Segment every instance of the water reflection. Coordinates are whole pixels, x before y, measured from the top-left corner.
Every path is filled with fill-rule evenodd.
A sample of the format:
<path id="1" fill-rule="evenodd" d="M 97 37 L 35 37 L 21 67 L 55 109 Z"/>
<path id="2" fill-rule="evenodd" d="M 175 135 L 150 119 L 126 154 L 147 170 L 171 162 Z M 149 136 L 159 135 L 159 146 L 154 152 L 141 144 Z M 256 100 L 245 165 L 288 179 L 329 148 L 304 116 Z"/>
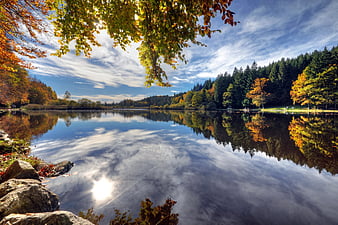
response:
<path id="1" fill-rule="evenodd" d="M 208 139 L 212 137 L 220 144 L 224 145 L 231 144 L 234 150 L 243 151 L 253 156 L 258 152 L 263 152 L 270 156 L 277 158 L 278 160 L 285 159 L 291 160 L 297 164 L 317 168 L 319 172 L 324 169 L 333 174 L 338 174 L 338 129 L 336 116 L 299 116 L 259 114 L 233 114 L 209 112 L 204 113 L 187 111 L 186 112 L 176 111 L 144 111 L 146 110 L 132 111 L 122 111 L 113 113 L 115 121 L 130 123 L 137 121 L 144 122 L 148 119 L 154 121 L 170 121 L 190 127 L 197 134 L 201 134 Z M 8 113 L 4 115 L 0 116 L 0 127 L 10 134 L 10 136 L 29 140 L 38 137 L 52 129 L 59 119 L 63 120 L 67 127 L 71 126 L 72 121 L 83 121 L 108 122 L 112 120 L 108 112 L 52 112 L 38 113 L 34 112 L 24 113 L 16 113 L 12 114 Z M 87 144 L 96 144 L 97 141 L 93 141 Z"/>
<path id="2" fill-rule="evenodd" d="M 62 119 L 45 135 L 34 141 L 33 154 L 52 162 L 70 160 L 76 163 L 69 177 L 61 177 L 49 181 L 48 186 L 61 197 L 61 208 L 75 212 L 83 211 L 93 206 L 98 213 L 103 213 L 107 216 L 104 225 L 108 222 L 114 208 L 138 212 L 140 201 L 149 198 L 157 205 L 163 203 L 169 196 L 178 202 L 174 209 L 179 214 L 180 224 L 322 224 L 333 225 L 338 221 L 336 196 L 338 196 L 338 179 L 335 175 L 337 166 L 321 158 L 328 153 L 318 154 L 308 153 L 304 147 L 311 139 L 301 140 L 303 151 L 293 137 L 300 137 L 308 132 L 309 127 L 319 126 L 322 130 L 313 136 L 320 142 L 335 141 L 335 117 L 313 117 L 318 119 L 312 121 L 312 117 L 239 114 L 184 112 L 157 112 L 139 111 L 132 117 L 132 112 L 107 113 L 88 119 L 90 114 L 85 115 L 85 121 L 77 117 L 70 118 L 71 124 L 68 128 Z M 336 152 L 331 150 L 329 155 L 334 161 L 337 157 Z M 302 124 L 303 128 L 293 129 L 295 124 Z M 298 131 L 304 129 L 306 131 L 292 135 L 293 130 Z M 319 149 L 332 144 L 320 144 Z M 322 168 L 332 173 L 319 172 Z M 64 133 L 72 135 L 64 139 Z M 313 125 L 324 119 L 320 125 Z M 325 128 L 328 123 L 332 129 Z M 312 126 L 306 123 L 313 121 Z"/>
<path id="3" fill-rule="evenodd" d="M 102 177 L 97 181 L 93 180 L 93 187 L 91 191 L 93 196 L 93 198 L 96 202 L 96 205 L 99 205 L 113 198 L 114 184 L 115 186 L 114 181 L 109 180 L 107 177 Z"/>
<path id="4" fill-rule="evenodd" d="M 54 115 L 49 113 L 32 113 L 28 114 L 14 111 L 15 112 L 11 112 L 0 114 L 0 129 L 3 129 L 7 133 L 8 133 L 11 138 L 16 138 L 23 139 L 29 141 L 34 138 L 38 137 L 52 129 L 58 120 L 58 115 Z"/>

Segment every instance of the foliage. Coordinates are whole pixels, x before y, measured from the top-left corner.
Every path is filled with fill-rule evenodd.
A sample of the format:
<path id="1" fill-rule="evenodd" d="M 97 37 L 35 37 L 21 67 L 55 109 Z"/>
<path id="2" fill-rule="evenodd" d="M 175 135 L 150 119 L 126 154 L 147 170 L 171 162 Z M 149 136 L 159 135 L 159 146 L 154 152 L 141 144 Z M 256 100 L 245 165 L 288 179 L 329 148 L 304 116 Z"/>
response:
<path id="1" fill-rule="evenodd" d="M 176 202 L 168 198 L 163 205 L 152 207 L 153 203 L 151 200 L 147 199 L 141 202 L 141 207 L 138 218 L 132 219 L 129 212 L 122 212 L 116 208 L 114 211 L 116 216 L 110 221 L 109 225 L 174 225 L 178 224 L 178 214 L 172 213 L 172 209 Z M 93 212 L 93 208 L 90 208 L 86 213 L 82 212 L 79 213 L 79 216 L 88 220 L 97 225 L 98 225 L 100 221 L 105 215 L 97 215 Z"/>
<path id="2" fill-rule="evenodd" d="M 298 118 L 293 118 L 289 125 L 290 137 L 294 140 L 297 147 L 299 147 L 299 151 L 308 159 L 309 165 L 321 169 L 321 165 L 325 165 L 326 169 L 334 173 L 338 173 L 338 169 L 336 167 L 338 159 L 338 136 L 336 135 L 338 131 L 337 126 L 335 126 L 335 121 L 329 118 L 308 117 L 302 116 Z"/>
<path id="3" fill-rule="evenodd" d="M 329 51 L 325 48 L 321 53 L 315 51 L 313 59 L 310 64 L 306 67 L 302 73 L 298 75 L 298 79 L 293 82 L 290 94 L 293 101 L 302 105 L 325 106 L 326 109 L 328 106 L 332 106 L 336 107 L 338 96 L 338 61 L 337 56 L 338 48 L 336 47 Z"/>
<path id="4" fill-rule="evenodd" d="M 0 154 L 7 154 L 16 152 L 17 153 L 22 154 L 26 154 L 29 150 L 29 143 L 25 141 L 21 140 L 12 140 L 8 141 L 4 140 L 0 140 Z"/>
<path id="5" fill-rule="evenodd" d="M 283 59 L 263 67 L 258 67 L 255 62 L 244 70 L 235 68 L 231 75 L 227 73 L 221 74 L 214 80 L 209 79 L 202 83 L 198 83 L 189 91 L 171 96 L 153 96 L 137 101 L 127 99 L 119 103 L 113 104 L 113 107 L 144 107 L 168 109 L 201 109 L 210 110 L 228 108 L 236 109 L 252 107 L 253 104 L 262 103 L 267 107 L 292 105 L 292 101 L 298 104 L 329 108 L 335 108 L 337 98 L 337 81 L 338 47 L 334 47 L 330 50 L 316 51 L 310 54 L 307 53 L 292 59 Z M 260 82 L 267 79 L 272 79 L 266 85 L 260 95 L 255 95 L 257 101 L 253 102 L 247 95 L 251 90 L 258 78 Z M 304 94 L 304 89 L 299 87 L 305 87 L 306 84 L 308 94 Z M 305 102 L 295 98 L 307 99 Z M 309 82 L 310 73 L 313 80 Z M 325 63 L 321 63 L 324 59 Z M 307 95 L 312 97 L 305 97 Z M 192 101 L 194 97 L 194 104 Z"/>
<path id="6" fill-rule="evenodd" d="M 30 146 L 29 148 L 30 143 L 26 141 L 18 139 L 11 139 L 7 140 L 0 140 L 0 175 L 2 175 L 9 166 L 15 161 L 19 159 L 22 160 L 29 162 L 32 166 L 36 166 L 42 162 L 41 160 L 37 158 L 32 156 L 27 156 L 30 152 Z"/>
<path id="7" fill-rule="evenodd" d="M 1 154 L 0 155 L 0 175 L 2 175 L 6 170 L 13 162 L 17 160 L 21 160 L 25 161 L 29 163 L 34 167 L 37 167 L 37 165 L 40 165 L 43 161 L 40 159 L 36 157 L 32 156 L 27 156 L 26 154 L 22 154 L 14 152 L 13 153 Z"/>
<path id="8" fill-rule="evenodd" d="M 264 107 L 264 104 L 266 104 L 268 96 L 271 94 L 269 93 L 267 93 L 264 89 L 267 84 L 267 82 L 270 80 L 266 78 L 256 78 L 253 84 L 251 90 L 245 95 L 249 98 L 252 99 L 253 104 L 257 106 L 258 107 Z"/>
<path id="9" fill-rule="evenodd" d="M 83 218 L 89 220 L 91 222 L 96 225 L 99 225 L 99 222 L 103 219 L 104 215 L 102 214 L 98 215 L 97 216 L 94 212 L 93 208 L 89 208 L 91 209 L 88 209 L 86 213 L 82 212 L 78 212 L 80 213 L 78 215 Z"/>
<path id="10" fill-rule="evenodd" d="M 10 106 L 18 107 L 30 103 L 45 104 L 52 100 L 57 99 L 56 93 L 50 87 L 38 80 L 30 78 L 26 70 L 17 66 L 13 68 L 15 68 L 16 72 L 8 71 L 4 71 L 0 73 L 0 105 L 3 105 L 7 107 L 12 107 Z"/>
<path id="11" fill-rule="evenodd" d="M 49 130 L 53 128 L 53 126 L 57 123 L 58 117 L 54 115 L 49 115 L 45 113 L 34 115 L 22 114 L 17 112 L 15 113 L 6 113 L 0 117 L 0 127 L 13 139 L 23 140 L 28 142 L 32 140 L 33 137 L 37 137 L 45 133 Z"/>
<path id="12" fill-rule="evenodd" d="M 71 94 L 68 90 L 66 91 L 65 91 L 64 95 L 64 99 L 68 100 L 69 98 L 70 100 Z"/>
<path id="13" fill-rule="evenodd" d="M 17 71 L 19 66 L 27 68 L 32 68 L 30 64 L 19 58 L 19 55 L 24 57 L 33 58 L 45 56 L 45 52 L 40 50 L 37 46 L 43 43 L 38 39 L 37 34 L 46 32 L 46 26 L 43 20 L 42 16 L 47 14 L 48 10 L 44 0 L 1 0 L 0 4 L 0 72 L 8 71 L 13 72 Z"/>
<path id="14" fill-rule="evenodd" d="M 28 89 L 29 96 L 28 97 L 30 103 L 35 104 L 46 104 L 49 102 L 57 99 L 57 95 L 56 95 L 55 91 L 52 90 L 52 88 L 47 86 L 47 85 L 36 79 L 31 79 L 29 91 Z"/>
<path id="15" fill-rule="evenodd" d="M 29 102 L 28 97 L 28 90 L 30 85 L 29 83 L 29 79 L 28 74 L 25 70 L 18 67 L 14 67 L 17 71 L 18 72 L 5 71 L 1 72 L 0 75 L 0 105 L 6 105 L 4 106 L 9 107 L 13 104 L 14 104 L 19 106 L 23 104 L 27 104 Z"/>
<path id="16" fill-rule="evenodd" d="M 169 86 L 166 73 L 162 67 L 163 63 L 167 64 L 176 69 L 177 60 L 186 61 L 182 50 L 192 44 L 205 45 L 197 40 L 198 36 L 209 36 L 216 31 L 211 29 L 211 18 L 220 15 L 221 19 L 225 24 L 236 25 L 233 16 L 234 13 L 228 9 L 233 0 L 213 0 L 209 1 L 203 0 L 192 1 L 182 0 L 135 0 L 113 1 L 106 0 L 100 1 L 90 1 L 52 0 L 48 3 L 52 10 L 52 21 L 55 28 L 55 36 L 59 37 L 60 48 L 55 54 L 60 56 L 70 51 L 69 44 L 75 40 L 75 47 L 77 55 L 83 52 L 86 56 L 89 56 L 93 46 L 99 46 L 100 44 L 97 40 L 95 34 L 103 30 L 107 32 L 114 41 L 114 46 L 119 46 L 124 50 L 131 42 L 140 42 L 138 49 L 140 62 L 145 68 L 146 74 L 146 85 L 151 86 L 154 82 L 161 86 Z M 199 22 L 201 17 L 203 17 L 203 25 Z"/>
<path id="17" fill-rule="evenodd" d="M 258 142 L 263 142 L 267 141 L 267 138 L 264 137 L 262 132 L 265 128 L 269 127 L 266 123 L 263 116 L 261 114 L 257 114 L 252 117 L 250 122 L 246 122 L 245 125 L 245 127 L 249 129 L 252 136 L 253 141 Z"/>

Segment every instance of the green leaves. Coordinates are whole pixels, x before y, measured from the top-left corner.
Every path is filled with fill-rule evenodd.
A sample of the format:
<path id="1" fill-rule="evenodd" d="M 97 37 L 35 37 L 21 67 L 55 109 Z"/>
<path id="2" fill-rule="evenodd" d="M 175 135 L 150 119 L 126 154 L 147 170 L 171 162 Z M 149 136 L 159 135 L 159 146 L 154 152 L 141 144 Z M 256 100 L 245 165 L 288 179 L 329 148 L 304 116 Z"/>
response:
<path id="1" fill-rule="evenodd" d="M 100 46 L 94 34 L 106 29 L 110 36 L 114 41 L 114 47 L 119 46 L 124 50 L 131 42 L 142 42 L 138 49 L 140 63 L 145 67 L 146 77 L 146 86 L 150 86 L 155 83 L 161 86 L 170 86 L 165 70 L 162 68 L 162 64 L 166 64 L 175 69 L 179 61 L 187 62 L 183 53 L 183 49 L 189 47 L 190 43 L 205 46 L 204 44 L 196 40 L 197 36 L 209 36 L 216 31 L 211 29 L 211 24 L 210 19 L 218 14 L 222 14 L 221 18 L 226 24 L 237 25 L 233 18 L 234 13 L 227 9 L 233 0 L 200 0 L 196 1 L 184 0 L 97 0 L 91 1 L 87 0 L 49 0 L 49 5 L 53 12 L 52 18 L 55 29 L 55 35 L 60 38 L 60 49 L 54 54 L 60 56 L 70 51 L 69 46 L 71 42 L 75 42 L 76 54 L 84 53 L 84 55 L 89 56 L 93 46 Z M 200 17 L 204 17 L 204 24 L 202 25 L 198 22 Z"/>

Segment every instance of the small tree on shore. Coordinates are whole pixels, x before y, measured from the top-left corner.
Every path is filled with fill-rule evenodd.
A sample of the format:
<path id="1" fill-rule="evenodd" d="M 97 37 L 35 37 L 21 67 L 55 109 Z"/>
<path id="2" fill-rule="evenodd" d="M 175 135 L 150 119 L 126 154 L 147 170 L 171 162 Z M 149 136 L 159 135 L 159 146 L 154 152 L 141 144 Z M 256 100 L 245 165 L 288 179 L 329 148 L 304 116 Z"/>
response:
<path id="1" fill-rule="evenodd" d="M 71 95 L 71 94 L 68 90 L 66 92 L 65 90 L 64 96 L 65 101 L 66 100 L 70 99 Z"/>

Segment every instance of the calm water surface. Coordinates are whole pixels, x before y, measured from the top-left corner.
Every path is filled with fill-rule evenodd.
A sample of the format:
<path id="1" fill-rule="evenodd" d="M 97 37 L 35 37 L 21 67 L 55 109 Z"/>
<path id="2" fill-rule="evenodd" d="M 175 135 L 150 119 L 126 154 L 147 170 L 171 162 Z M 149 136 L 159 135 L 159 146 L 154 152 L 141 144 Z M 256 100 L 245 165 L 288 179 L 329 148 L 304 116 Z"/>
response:
<path id="1" fill-rule="evenodd" d="M 0 125 L 13 135 L 32 137 L 32 154 L 45 160 L 54 163 L 65 160 L 73 161 L 75 165 L 68 176 L 63 176 L 48 180 L 47 184 L 50 189 L 59 195 L 62 209 L 77 213 L 94 206 L 95 212 L 105 214 L 105 219 L 102 224 L 107 224 L 115 208 L 125 211 L 130 210 L 135 217 L 139 209 L 139 203 L 146 198 L 150 198 L 156 205 L 163 204 L 168 197 L 178 201 L 173 210 L 179 214 L 180 224 L 247 224 L 254 225 L 259 224 L 330 225 L 338 224 L 338 183 L 337 116 L 305 116 L 203 113 L 191 112 L 166 112 L 129 111 L 116 113 L 31 113 L 27 115 L 7 115 L 0 117 Z M 19 133 L 24 130 L 24 134 Z"/>

